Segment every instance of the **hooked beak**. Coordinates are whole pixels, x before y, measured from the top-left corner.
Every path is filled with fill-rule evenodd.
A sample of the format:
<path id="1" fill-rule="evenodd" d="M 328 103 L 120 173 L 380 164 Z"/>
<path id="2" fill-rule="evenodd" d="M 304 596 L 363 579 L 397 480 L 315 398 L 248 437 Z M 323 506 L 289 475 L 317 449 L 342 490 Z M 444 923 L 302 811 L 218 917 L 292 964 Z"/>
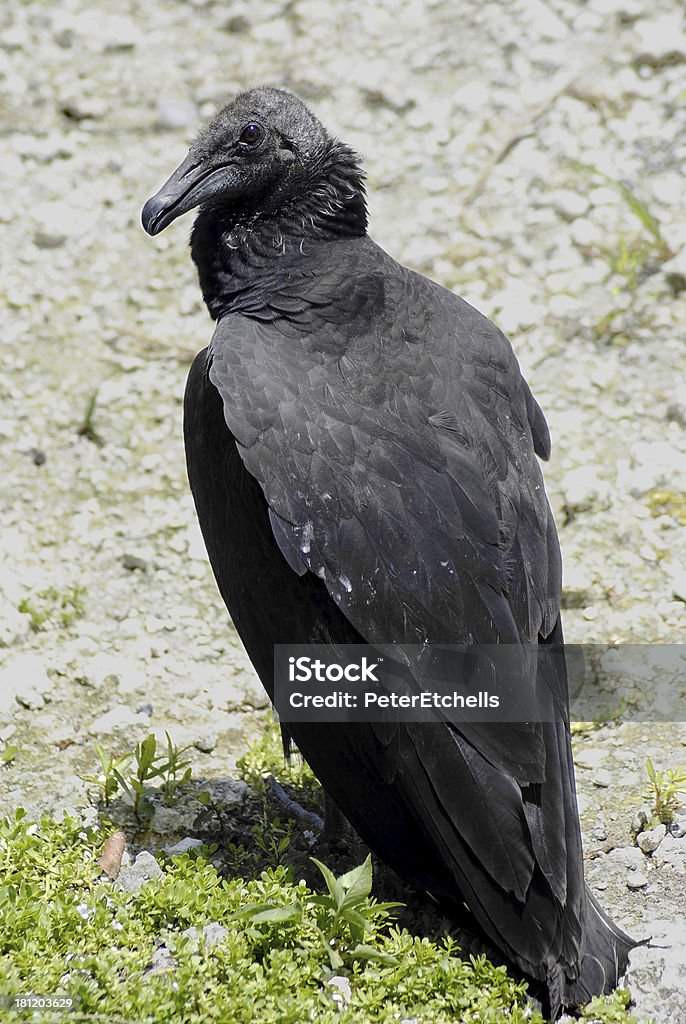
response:
<path id="1" fill-rule="evenodd" d="M 181 215 L 198 206 L 220 193 L 230 191 L 235 182 L 235 168 L 230 164 L 208 167 L 206 161 L 198 159 L 197 155 L 191 151 L 186 158 L 157 193 L 145 203 L 141 216 L 142 224 L 146 232 L 152 236 L 159 233 Z"/>

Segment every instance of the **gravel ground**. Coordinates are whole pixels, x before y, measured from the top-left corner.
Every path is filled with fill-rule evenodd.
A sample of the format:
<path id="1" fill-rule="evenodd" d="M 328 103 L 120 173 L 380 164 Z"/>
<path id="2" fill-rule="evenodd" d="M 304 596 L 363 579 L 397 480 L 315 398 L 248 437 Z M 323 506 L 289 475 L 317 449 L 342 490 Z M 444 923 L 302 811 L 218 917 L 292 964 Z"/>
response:
<path id="1" fill-rule="evenodd" d="M 152 241 L 139 228 L 139 208 L 179 161 L 196 127 L 237 89 L 268 81 L 295 89 L 331 128 L 361 151 L 368 169 L 372 234 L 393 255 L 462 293 L 507 331 L 551 426 L 555 453 L 545 475 L 565 555 L 566 638 L 576 642 L 679 642 L 686 622 L 686 353 L 682 326 L 686 320 L 686 18 L 677 0 L 540 0 L 379 3 L 255 0 L 251 3 L 147 2 L 71 2 L 19 2 L 0 11 L 0 82 L 3 110 L 2 343 L 0 434 L 5 462 L 0 547 L 0 736 L 20 747 L 15 763 L 0 775 L 0 808 L 56 812 L 89 804 L 83 775 L 95 769 L 94 741 L 123 750 L 152 730 L 194 745 L 194 766 L 205 777 L 224 777 L 256 728 L 265 701 L 215 591 L 188 493 L 181 440 L 181 399 L 189 362 L 211 333 L 185 245 L 189 220 Z M 639 1014 L 672 1024 L 686 1021 L 685 838 L 669 834 L 651 854 L 635 847 L 630 823 L 642 802 L 645 757 L 666 768 L 686 760 L 685 726 L 628 724 L 598 729 L 578 739 L 579 785 L 590 881 L 619 922 L 662 945 L 635 951 L 629 978 Z"/>

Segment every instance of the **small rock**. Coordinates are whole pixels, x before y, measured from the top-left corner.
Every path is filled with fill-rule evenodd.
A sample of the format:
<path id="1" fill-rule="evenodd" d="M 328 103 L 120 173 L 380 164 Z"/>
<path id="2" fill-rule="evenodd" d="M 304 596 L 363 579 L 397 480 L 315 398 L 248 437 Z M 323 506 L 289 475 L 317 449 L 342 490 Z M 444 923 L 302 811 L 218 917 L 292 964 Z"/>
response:
<path id="1" fill-rule="evenodd" d="M 594 827 L 591 834 L 592 838 L 595 842 L 605 842 L 608 838 L 608 833 L 607 828 L 603 825 L 599 824 Z"/>
<path id="2" fill-rule="evenodd" d="M 58 231 L 51 231 L 40 228 L 34 234 L 34 243 L 38 248 L 45 249 L 52 249 L 60 247 L 66 240 L 67 235 Z"/>
<path id="3" fill-rule="evenodd" d="M 17 703 L 28 709 L 35 710 L 42 708 L 46 701 L 46 697 L 52 686 L 42 659 L 37 654 L 23 653 L 13 656 L 0 670 L 0 713 L 13 711 Z"/>
<path id="4" fill-rule="evenodd" d="M 103 48 L 105 52 L 119 52 L 134 49 L 141 36 L 140 30 L 136 26 L 133 21 L 121 16 L 110 16 L 104 26 L 106 34 Z"/>
<path id="5" fill-rule="evenodd" d="M 137 856 L 132 864 L 122 869 L 115 883 L 115 887 L 131 893 L 137 892 L 149 881 L 163 876 L 163 872 L 154 856 L 149 851 L 142 851 Z"/>
<path id="6" fill-rule="evenodd" d="M 132 553 L 125 553 L 121 559 L 121 563 L 124 568 L 132 571 L 134 570 L 147 571 L 148 565 L 147 561 L 143 558 Z"/>
<path id="7" fill-rule="evenodd" d="M 30 40 L 24 31 L 18 27 L 13 27 L 5 30 L 0 36 L 0 48 L 9 53 L 24 50 L 30 51 L 32 49 Z"/>
<path id="8" fill-rule="evenodd" d="M 679 566 L 672 566 L 669 571 L 671 591 L 673 596 L 679 601 L 686 602 L 686 570 Z"/>
<path id="9" fill-rule="evenodd" d="M 644 867 L 645 859 L 641 851 L 635 846 L 627 846 L 623 847 L 617 847 L 608 853 L 607 858 L 607 864 L 615 869 L 634 870 L 640 870 Z"/>
<path id="10" fill-rule="evenodd" d="M 244 782 L 240 780 L 235 780 L 230 778 L 222 779 L 213 778 L 208 780 L 206 788 L 210 795 L 213 803 L 221 807 L 242 802 L 246 799 L 250 791 L 248 785 Z"/>
<path id="11" fill-rule="evenodd" d="M 563 583 L 562 608 L 582 608 L 591 602 L 593 594 L 593 580 L 586 568 L 576 565 L 565 566 Z"/>
<path id="12" fill-rule="evenodd" d="M 102 119 L 107 112 L 107 103 L 99 97 L 82 94 L 74 94 L 63 99 L 60 107 L 62 114 L 72 120 L 78 121 L 90 119 L 95 120 Z"/>
<path id="13" fill-rule="evenodd" d="M 632 832 L 637 834 L 644 831 L 651 818 L 650 808 L 643 807 L 638 809 L 632 817 L 631 828 Z"/>
<path id="14" fill-rule="evenodd" d="M 182 936 L 188 939 L 196 949 L 200 947 L 201 939 L 206 949 L 210 949 L 222 943 L 228 934 L 228 929 L 224 926 L 217 922 L 210 922 L 201 928 L 192 926 L 181 932 Z"/>
<path id="15" fill-rule="evenodd" d="M 667 830 L 665 824 L 660 824 L 650 830 L 641 832 L 636 836 L 636 845 L 646 854 L 652 854 L 658 847 L 665 837 Z"/>
<path id="16" fill-rule="evenodd" d="M 193 740 L 193 746 L 202 753 L 211 753 L 216 747 L 218 740 L 218 733 L 208 733 L 200 736 Z"/>
<path id="17" fill-rule="evenodd" d="M 202 840 L 188 836 L 183 838 L 176 843 L 170 846 L 164 848 L 166 853 L 172 856 L 177 855 L 181 855 L 191 850 L 198 849 L 203 845 Z"/>
<path id="18" fill-rule="evenodd" d="M 8 647 L 17 640 L 25 636 L 31 628 L 29 616 L 18 610 L 16 603 L 8 599 L 4 594 L 0 593 L 0 648 Z M 12 707 L 12 702 L 9 698 L 9 694 L 0 692 L 0 715 Z"/>
<path id="19" fill-rule="evenodd" d="M 570 237 L 575 244 L 583 248 L 595 245 L 602 243 L 603 239 L 602 231 L 597 224 L 587 219 L 575 219 L 570 230 Z"/>
<path id="20" fill-rule="evenodd" d="M 600 788 L 609 788 L 613 782 L 612 774 L 608 769 L 602 768 L 597 771 L 592 780 L 593 784 L 594 785 Z"/>
<path id="21" fill-rule="evenodd" d="M 52 249 L 60 247 L 65 241 L 79 229 L 80 219 L 77 212 L 72 205 L 65 201 L 47 201 L 39 204 L 33 211 L 33 218 L 37 225 L 33 238 L 37 247 L 44 249 Z"/>
<path id="22" fill-rule="evenodd" d="M 568 521 L 572 520 L 580 513 L 606 507 L 609 503 L 609 489 L 607 483 L 599 478 L 597 473 L 587 466 L 583 466 L 566 473 L 561 482 L 561 489 L 564 496 L 564 510 Z"/>
<path id="23" fill-rule="evenodd" d="M 233 34 L 242 34 L 248 31 L 250 27 L 250 22 L 248 17 L 244 14 L 233 14 L 221 26 L 224 31 Z"/>
<path id="24" fill-rule="evenodd" d="M 158 128 L 172 130 L 197 126 L 199 115 L 197 107 L 191 101 L 177 98 L 160 98 L 156 105 L 156 124 Z"/>
<path id="25" fill-rule="evenodd" d="M 626 884 L 629 889 L 633 891 L 642 889 L 648 885 L 648 880 L 642 872 L 638 871 L 632 871 L 627 874 Z"/>
<path id="26" fill-rule="evenodd" d="M 144 973 L 154 975 L 159 974 L 174 970 L 178 967 L 178 962 L 167 947 L 163 945 L 157 948 L 153 953 L 149 970 Z"/>
<path id="27" fill-rule="evenodd" d="M 660 867 L 667 865 L 672 869 L 682 875 L 686 870 L 686 843 L 681 839 L 676 839 L 673 835 L 667 834 L 653 856 L 653 862 Z"/>
<path id="28" fill-rule="evenodd" d="M 88 728 L 89 733 L 93 735 L 105 734 L 143 724 L 147 724 L 147 716 L 137 715 L 128 705 L 117 704 L 95 719 Z"/>
<path id="29" fill-rule="evenodd" d="M 167 836 L 175 834 L 186 834 L 193 829 L 198 813 L 196 805 L 188 806 L 182 802 L 172 806 L 154 801 L 153 806 L 154 812 L 151 827 L 158 834 Z"/>
<path id="30" fill-rule="evenodd" d="M 589 203 L 587 198 L 578 192 L 570 189 L 560 189 L 553 192 L 550 196 L 551 205 L 566 219 L 571 220 L 584 215 L 588 210 Z"/>
<path id="31" fill-rule="evenodd" d="M 686 250 L 682 250 L 663 264 L 661 270 L 665 278 L 666 282 L 672 293 L 676 297 L 686 290 Z M 668 406 L 667 413 L 669 419 L 670 417 Z M 680 388 L 683 392 L 683 384 Z"/>
<path id="32" fill-rule="evenodd" d="M 680 816 L 682 817 L 677 817 L 671 825 L 669 831 L 673 837 L 678 839 L 686 836 L 686 816 Z"/>

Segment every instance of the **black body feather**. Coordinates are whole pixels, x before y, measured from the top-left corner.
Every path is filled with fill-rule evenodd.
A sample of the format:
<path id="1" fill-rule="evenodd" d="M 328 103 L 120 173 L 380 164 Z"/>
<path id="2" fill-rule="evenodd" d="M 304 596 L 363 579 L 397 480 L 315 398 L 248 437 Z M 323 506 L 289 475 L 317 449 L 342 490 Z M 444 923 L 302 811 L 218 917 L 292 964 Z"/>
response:
<path id="1" fill-rule="evenodd" d="M 503 333 L 459 297 L 398 264 L 367 237 L 362 175 L 352 152 L 329 136 L 296 98 L 275 89 L 246 93 L 219 115 L 188 157 L 217 163 L 221 140 L 235 137 L 247 119 L 265 126 L 268 146 L 258 174 L 272 182 L 260 192 L 239 164 L 234 190 L 201 202 L 191 246 L 207 306 L 218 322 L 210 347 L 195 358 L 185 398 L 185 436 L 189 477 L 208 553 L 221 593 L 256 671 L 271 693 L 274 643 L 560 643 L 560 552 L 538 462 L 551 452 L 547 426 Z M 527 725 L 292 724 L 291 736 L 326 789 L 369 845 L 401 875 L 452 907 L 465 902 L 479 927 L 521 971 L 546 986 L 551 1017 L 617 985 L 633 942 L 606 919 L 585 888 L 569 729 L 560 721 Z M 161 223 L 157 196 L 146 207 L 144 222 Z M 564 667 L 554 685 L 565 704 Z"/>

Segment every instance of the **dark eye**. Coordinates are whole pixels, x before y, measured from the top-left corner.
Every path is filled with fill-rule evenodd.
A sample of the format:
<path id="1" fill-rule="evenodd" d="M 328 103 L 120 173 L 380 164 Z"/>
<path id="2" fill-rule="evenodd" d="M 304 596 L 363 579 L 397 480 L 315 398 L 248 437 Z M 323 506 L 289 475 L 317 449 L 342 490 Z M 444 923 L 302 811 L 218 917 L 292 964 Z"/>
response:
<path id="1" fill-rule="evenodd" d="M 251 122 L 244 127 L 239 137 L 240 142 L 247 145 L 253 145 L 260 141 L 263 135 L 263 130 L 260 125 Z"/>

